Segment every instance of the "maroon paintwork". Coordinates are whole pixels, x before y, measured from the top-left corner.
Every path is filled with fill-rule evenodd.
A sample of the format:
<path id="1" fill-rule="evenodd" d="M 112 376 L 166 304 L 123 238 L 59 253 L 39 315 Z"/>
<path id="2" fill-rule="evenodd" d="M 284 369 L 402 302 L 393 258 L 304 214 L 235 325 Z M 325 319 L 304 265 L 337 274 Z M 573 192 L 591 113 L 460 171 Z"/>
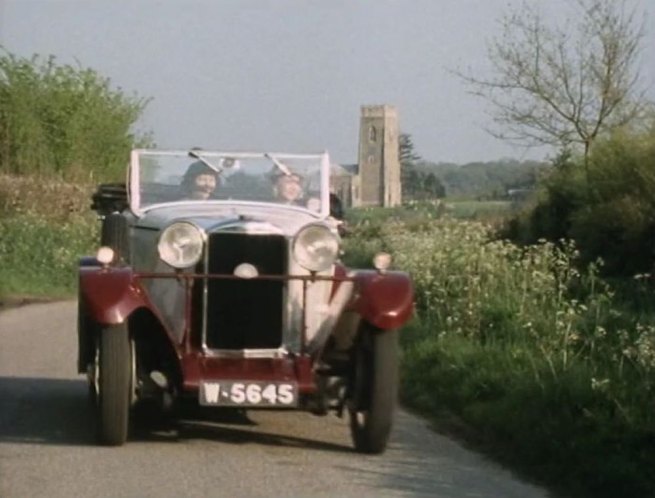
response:
<path id="1" fill-rule="evenodd" d="M 300 393 L 307 394 L 315 392 L 316 388 L 313 378 L 311 359 L 307 356 L 300 356 L 284 358 L 225 358 L 207 357 L 199 351 L 194 351 L 189 354 L 183 355 L 181 362 L 183 377 L 183 390 L 197 391 L 201 380 L 218 379 L 224 380 L 259 381 L 263 380 L 284 382 L 293 381 L 298 383 L 298 389 Z"/>
<path id="2" fill-rule="evenodd" d="M 209 356 L 192 344 L 187 326 L 183 340 L 175 345 L 169 330 L 167 336 L 179 360 L 184 391 L 197 392 L 201 380 L 221 379 L 247 380 L 296 381 L 300 393 L 307 394 L 316 391 L 310 356 L 303 354 L 281 358 L 232 358 Z M 87 306 L 88 316 L 101 326 L 122 323 L 138 308 L 147 308 L 158 318 L 159 314 L 151 303 L 141 285 L 141 280 L 145 278 L 178 278 L 193 279 L 202 275 L 185 274 L 181 275 L 134 273 L 130 267 L 99 267 L 81 266 L 80 271 L 80 292 Z M 338 264 L 334 277 L 292 277 L 307 280 L 315 278 L 334 281 L 332 298 L 342 281 L 350 280 L 355 282 L 353 298 L 346 308 L 361 315 L 364 320 L 383 330 L 396 329 L 408 320 L 413 310 L 413 289 L 408 274 L 401 272 L 389 272 L 381 273 L 373 270 L 359 271 L 348 277 L 346 267 Z M 214 278 L 237 278 L 232 276 L 210 275 Z M 263 278 L 290 278 L 277 276 L 262 276 Z M 190 310 L 187 308 L 187 324 L 190 320 Z"/>
<path id="3" fill-rule="evenodd" d="M 403 272 L 388 272 L 382 273 L 372 270 L 358 271 L 355 275 L 355 297 L 349 309 L 355 310 L 368 322 L 378 328 L 386 330 L 399 328 L 409 319 L 413 311 L 413 288 L 408 275 Z"/>
<path id="4" fill-rule="evenodd" d="M 109 268 L 87 267 L 79 267 L 79 284 L 80 292 L 83 297 L 88 308 L 87 313 L 96 323 L 106 325 L 116 324 L 124 322 L 135 309 L 142 307 L 152 308 L 144 291 L 136 281 L 132 269 L 128 267 L 113 267 Z"/>

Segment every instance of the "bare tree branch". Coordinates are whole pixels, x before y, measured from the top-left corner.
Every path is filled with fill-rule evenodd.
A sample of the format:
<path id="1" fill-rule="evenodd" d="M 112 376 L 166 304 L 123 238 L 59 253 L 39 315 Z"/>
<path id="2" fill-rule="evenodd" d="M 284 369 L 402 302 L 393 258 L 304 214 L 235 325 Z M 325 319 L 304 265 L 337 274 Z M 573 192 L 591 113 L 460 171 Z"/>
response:
<path id="1" fill-rule="evenodd" d="M 490 131 L 492 135 L 523 145 L 581 146 L 587 155 L 597 137 L 641 118 L 652 105 L 646 98 L 645 90 L 640 89 L 640 77 L 637 65 L 644 34 L 644 24 L 637 22 L 637 12 L 627 9 L 625 0 L 577 0 L 577 18 L 561 26 L 550 26 L 534 6 L 525 3 L 517 9 L 508 11 L 500 20 L 501 33 L 487 44 L 487 53 L 494 75 L 487 78 L 471 73 L 454 72 L 467 84 L 471 93 L 489 102 L 495 127 Z"/>

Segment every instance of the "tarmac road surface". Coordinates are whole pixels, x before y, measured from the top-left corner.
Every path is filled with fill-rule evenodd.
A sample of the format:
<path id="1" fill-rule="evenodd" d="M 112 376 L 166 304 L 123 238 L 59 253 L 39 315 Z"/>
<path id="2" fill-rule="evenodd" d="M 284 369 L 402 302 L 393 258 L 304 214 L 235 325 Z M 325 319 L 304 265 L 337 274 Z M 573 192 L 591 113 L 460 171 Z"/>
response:
<path id="1" fill-rule="evenodd" d="M 137 431 L 125 446 L 116 448 L 99 447 L 94 444 L 92 412 L 87 400 L 85 379 L 75 373 L 76 349 L 76 303 L 71 301 L 26 306 L 0 311 L 0 496 L 4 498 L 23 497 L 305 497 L 324 496 L 347 497 L 400 497 L 421 496 L 443 498 L 543 498 L 548 492 L 520 481 L 505 470 L 444 437 L 431 432 L 423 420 L 400 410 L 388 451 L 380 456 L 365 456 L 353 452 L 346 420 L 332 415 L 320 417 L 298 412 L 249 411 L 247 417 L 228 418 L 205 414 L 198 420 L 182 420 L 176 429 Z"/>

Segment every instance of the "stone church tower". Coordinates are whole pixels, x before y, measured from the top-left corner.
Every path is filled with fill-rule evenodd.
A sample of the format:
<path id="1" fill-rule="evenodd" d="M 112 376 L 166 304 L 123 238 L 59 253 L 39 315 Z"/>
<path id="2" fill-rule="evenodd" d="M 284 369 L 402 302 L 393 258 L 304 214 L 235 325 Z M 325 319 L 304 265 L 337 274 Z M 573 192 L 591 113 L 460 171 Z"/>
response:
<path id="1" fill-rule="evenodd" d="M 358 163 L 358 176 L 355 189 L 359 191 L 353 197 L 353 205 L 358 206 L 380 206 L 389 207 L 401 205 L 401 182 L 398 143 L 399 128 L 396 108 L 389 105 L 361 106 Z"/>

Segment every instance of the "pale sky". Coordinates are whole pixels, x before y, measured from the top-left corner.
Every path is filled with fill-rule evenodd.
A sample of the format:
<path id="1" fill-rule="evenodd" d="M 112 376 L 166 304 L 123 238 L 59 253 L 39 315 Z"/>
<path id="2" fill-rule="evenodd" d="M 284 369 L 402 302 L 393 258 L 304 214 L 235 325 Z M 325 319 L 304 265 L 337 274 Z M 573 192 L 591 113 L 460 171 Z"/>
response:
<path id="1" fill-rule="evenodd" d="M 158 146 L 165 148 L 201 147 L 234 150 L 241 149 L 304 152 L 328 150 L 335 162 L 356 163 L 360 106 L 385 103 L 397 106 L 401 130 L 412 135 L 417 153 L 427 160 L 449 162 L 491 161 L 503 157 L 543 159 L 548 151 L 524 151 L 493 138 L 482 129 L 491 124 L 484 101 L 474 98 L 448 69 L 485 68 L 485 41 L 498 33 L 497 21 L 505 8 L 521 0 L 188 0 L 0 0 L 0 45 L 17 56 L 54 55 L 59 63 L 77 63 L 95 70 L 128 93 L 153 98 L 136 128 L 152 131 Z M 642 75 L 655 101 L 655 12 L 649 12 L 645 22 L 647 32 L 642 55 Z M 564 21 L 566 0 L 533 0 Z M 633 0 L 637 5 L 655 11 L 653 0 Z"/>

